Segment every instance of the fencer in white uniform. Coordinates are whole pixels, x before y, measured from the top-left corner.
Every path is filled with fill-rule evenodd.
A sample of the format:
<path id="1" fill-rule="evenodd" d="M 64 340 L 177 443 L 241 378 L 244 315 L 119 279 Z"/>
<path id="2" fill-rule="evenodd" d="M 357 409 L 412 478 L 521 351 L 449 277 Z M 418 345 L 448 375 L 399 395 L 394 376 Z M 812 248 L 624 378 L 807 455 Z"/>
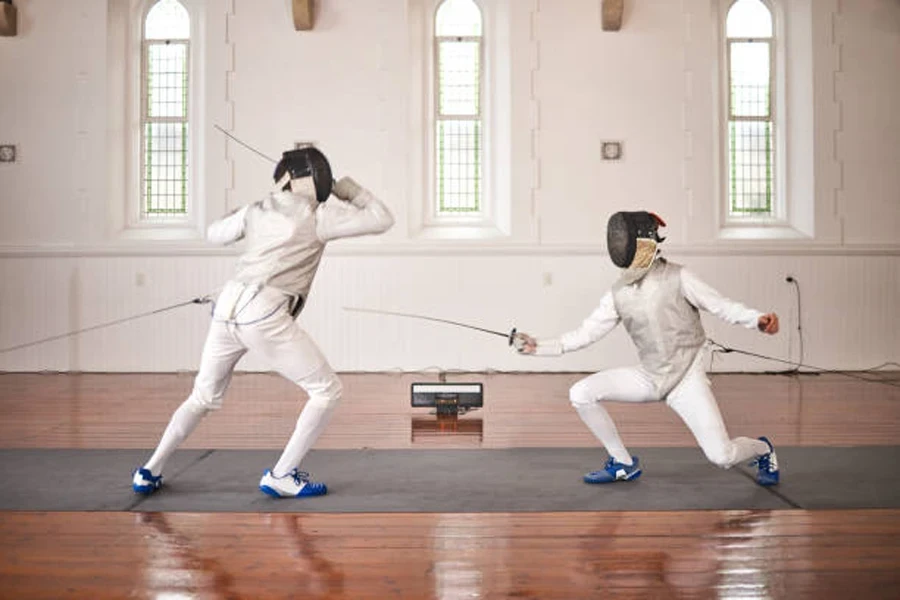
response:
<path id="1" fill-rule="evenodd" d="M 276 464 L 264 473 L 259 485 L 262 492 L 275 497 L 317 496 L 328 492 L 324 484 L 310 481 L 308 473 L 298 470 L 302 460 L 325 428 L 341 397 L 341 382 L 310 335 L 294 320 L 306 301 L 326 244 L 334 239 L 386 232 L 393 224 L 394 218 L 385 203 L 347 176 L 334 183 L 327 158 L 313 147 L 285 152 L 275 171 L 275 190 L 264 199 L 245 206 L 209 226 L 207 236 L 213 243 L 228 244 L 244 239 L 246 244 L 232 279 L 225 284 L 215 302 L 212 319 L 191 394 L 174 413 L 153 455 L 133 476 L 133 491 L 146 495 L 157 490 L 162 483 L 162 472 L 167 460 L 207 414 L 220 408 L 237 361 L 250 350 L 260 356 L 282 375 L 299 386 L 310 396 L 299 416 L 296 427 Z M 332 194 L 339 200 L 327 201 Z"/>
<path id="2" fill-rule="evenodd" d="M 757 467 L 757 483 L 767 486 L 779 481 L 778 459 L 768 438 L 729 437 L 705 371 L 710 349 L 700 318 L 699 310 L 705 310 L 729 323 L 773 334 L 779 330 L 776 313 L 763 313 L 726 298 L 685 268 L 660 257 L 657 245 L 663 240 L 657 230 L 666 223 L 652 212 L 618 212 L 610 218 L 608 228 L 608 249 L 613 262 L 622 269 L 621 276 L 601 299 L 599 305 L 578 328 L 557 338 L 537 340 L 524 332 L 517 335 L 515 346 L 520 353 L 534 355 L 559 355 L 581 349 L 599 340 L 622 322 L 635 345 L 639 356 L 640 366 L 605 370 L 578 381 L 570 388 L 570 401 L 584 422 L 606 448 L 609 458 L 604 468 L 584 475 L 586 483 L 604 483 L 633 480 L 641 474 L 640 461 L 625 448 L 615 425 L 604 406 L 605 402 L 648 402 L 664 400 L 681 418 L 693 434 L 708 460 L 725 469 L 752 459 Z"/>

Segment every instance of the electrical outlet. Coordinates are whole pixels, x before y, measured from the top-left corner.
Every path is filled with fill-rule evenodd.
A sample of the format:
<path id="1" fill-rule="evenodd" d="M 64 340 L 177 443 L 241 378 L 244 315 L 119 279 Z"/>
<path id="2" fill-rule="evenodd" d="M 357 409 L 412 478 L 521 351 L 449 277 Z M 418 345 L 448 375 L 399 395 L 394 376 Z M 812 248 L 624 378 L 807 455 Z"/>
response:
<path id="1" fill-rule="evenodd" d="M 16 145 L 12 144 L 4 144 L 0 146 L 0 162 L 6 162 L 11 163 L 16 161 Z"/>

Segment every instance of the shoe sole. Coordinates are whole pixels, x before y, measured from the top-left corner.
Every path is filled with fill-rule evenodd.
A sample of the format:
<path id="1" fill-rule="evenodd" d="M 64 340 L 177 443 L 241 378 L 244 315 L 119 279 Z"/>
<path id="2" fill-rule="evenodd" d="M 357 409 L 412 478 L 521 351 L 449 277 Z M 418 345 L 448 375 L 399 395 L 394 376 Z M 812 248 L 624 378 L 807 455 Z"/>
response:
<path id="1" fill-rule="evenodd" d="M 138 494 L 149 495 L 153 493 L 160 488 L 157 486 L 140 486 L 133 484 L 133 491 Z"/>
<path id="2" fill-rule="evenodd" d="M 279 498 L 290 497 L 288 496 L 284 496 L 276 490 L 268 486 L 260 486 L 259 489 L 267 495 L 272 497 Z"/>
<path id="3" fill-rule="evenodd" d="M 297 496 L 285 495 L 271 487 L 266 485 L 262 485 L 258 487 L 262 492 L 271 497 L 278 498 L 300 498 L 321 496 L 327 494 L 327 489 L 320 493 L 303 493 L 302 489 Z"/>
<path id="4" fill-rule="evenodd" d="M 590 484 L 606 484 L 611 483 L 632 481 L 636 479 L 641 475 L 642 471 L 639 469 L 630 474 L 626 477 L 621 479 L 601 480 L 591 480 L 587 478 L 582 479 L 584 482 Z"/>

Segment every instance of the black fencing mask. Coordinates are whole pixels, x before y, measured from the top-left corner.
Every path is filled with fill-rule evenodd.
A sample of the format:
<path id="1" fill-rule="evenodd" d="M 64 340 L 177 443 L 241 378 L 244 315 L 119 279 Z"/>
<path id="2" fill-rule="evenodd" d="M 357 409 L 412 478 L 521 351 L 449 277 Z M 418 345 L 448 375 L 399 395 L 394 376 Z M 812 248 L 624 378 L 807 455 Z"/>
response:
<path id="1" fill-rule="evenodd" d="M 278 162 L 274 174 L 274 179 L 277 184 L 284 179 L 286 184 L 293 180 L 308 177 L 312 177 L 315 189 L 316 197 L 319 202 L 323 202 L 327 200 L 331 193 L 334 182 L 330 165 L 324 154 L 315 147 L 309 146 L 283 152 L 282 159 Z"/>
<path id="2" fill-rule="evenodd" d="M 635 212 L 618 212 L 612 215 L 608 221 L 607 244 L 609 254 L 614 264 L 623 269 L 648 267 L 656 253 L 656 245 L 665 239 L 658 236 L 658 228 L 667 224 L 656 214 L 644 211 Z"/>

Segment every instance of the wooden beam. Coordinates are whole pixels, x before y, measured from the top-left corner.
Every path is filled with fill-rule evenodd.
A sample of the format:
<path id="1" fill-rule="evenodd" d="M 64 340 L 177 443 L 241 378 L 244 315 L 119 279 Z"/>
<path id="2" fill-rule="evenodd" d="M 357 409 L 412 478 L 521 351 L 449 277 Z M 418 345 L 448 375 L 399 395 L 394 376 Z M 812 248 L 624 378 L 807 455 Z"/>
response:
<path id="1" fill-rule="evenodd" d="M 11 37 L 17 35 L 17 10 L 15 6 L 9 3 L 4 2 L 0 2 L 0 36 L 6 36 Z"/>
<path id="2" fill-rule="evenodd" d="M 295 30 L 300 31 L 304 31 L 313 29 L 314 21 L 314 0 L 292 0 L 292 5 L 293 19 Z"/>
<path id="3" fill-rule="evenodd" d="M 619 31 L 621 27 L 624 9 L 624 0 L 602 0 L 602 31 Z"/>

